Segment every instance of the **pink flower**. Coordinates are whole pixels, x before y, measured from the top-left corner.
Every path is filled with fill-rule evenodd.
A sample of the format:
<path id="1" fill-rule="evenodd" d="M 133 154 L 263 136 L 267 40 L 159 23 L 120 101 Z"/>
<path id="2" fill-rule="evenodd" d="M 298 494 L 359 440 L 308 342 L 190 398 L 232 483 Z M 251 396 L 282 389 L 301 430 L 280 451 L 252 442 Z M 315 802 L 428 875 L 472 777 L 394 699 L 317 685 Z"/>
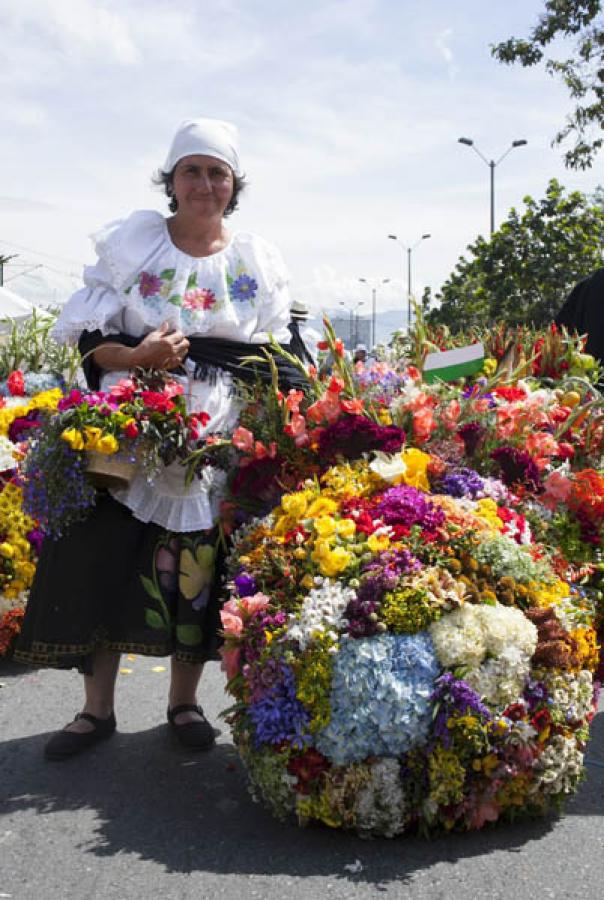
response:
<path id="1" fill-rule="evenodd" d="M 554 509 L 558 503 L 565 505 L 572 491 L 572 486 L 570 480 L 564 475 L 557 471 L 553 471 L 546 479 L 544 483 L 545 491 L 541 501 L 550 509 Z"/>
<path id="2" fill-rule="evenodd" d="M 201 309 L 206 310 L 211 309 L 216 302 L 216 296 L 212 290 L 205 288 L 197 288 L 188 291 L 184 294 L 183 303 L 183 307 L 188 309 L 197 310 Z"/>
<path id="3" fill-rule="evenodd" d="M 222 670 L 226 673 L 227 679 L 230 680 L 236 676 L 239 672 L 240 667 L 241 651 L 239 647 L 223 647 L 220 651 L 222 659 L 221 666 Z"/>
<path id="4" fill-rule="evenodd" d="M 275 458 L 277 451 L 277 447 L 275 442 L 271 442 L 268 448 L 260 441 L 256 441 L 254 447 L 254 455 L 255 459 Z"/>
<path id="5" fill-rule="evenodd" d="M 220 613 L 221 620 L 225 634 L 229 636 L 235 636 L 237 637 L 241 635 L 243 630 L 243 623 L 241 618 L 228 612 L 223 608 Z"/>
<path id="6" fill-rule="evenodd" d="M 238 449 L 244 452 L 249 452 L 253 450 L 254 444 L 254 436 L 249 430 L 241 426 L 240 426 L 233 432 L 232 439 L 233 445 Z"/>
<path id="7" fill-rule="evenodd" d="M 109 394 L 120 403 L 129 402 L 134 397 L 135 385 L 132 378 L 126 378 L 119 381 L 109 389 Z"/>
<path id="8" fill-rule="evenodd" d="M 452 399 L 442 413 L 442 421 L 446 429 L 453 432 L 457 426 L 457 421 L 460 415 L 461 409 L 461 405 L 457 399 Z"/>
<path id="9" fill-rule="evenodd" d="M 285 400 L 286 408 L 293 413 L 298 413 L 300 404 L 304 398 L 304 394 L 302 391 L 291 389 L 288 394 L 287 398 Z"/>
<path id="10" fill-rule="evenodd" d="M 341 400 L 340 403 L 341 409 L 345 412 L 351 414 L 362 414 L 364 410 L 364 405 L 362 400 L 358 399 L 353 399 L 351 400 Z"/>
<path id="11" fill-rule="evenodd" d="M 257 612 L 262 611 L 268 607 L 270 601 L 269 597 L 262 593 L 260 592 L 255 594 L 238 600 L 240 604 L 247 614 L 252 615 Z"/>
<path id="12" fill-rule="evenodd" d="M 500 809 L 494 800 L 491 800 L 483 803 L 473 811 L 470 823 L 470 828 L 479 829 L 483 827 L 486 822 L 495 822 L 499 817 Z"/>
<path id="13" fill-rule="evenodd" d="M 309 440 L 306 428 L 306 422 L 305 417 L 298 413 L 294 413 L 289 423 L 285 426 L 284 431 L 287 435 L 294 438 L 294 441 L 297 447 L 305 446 Z"/>

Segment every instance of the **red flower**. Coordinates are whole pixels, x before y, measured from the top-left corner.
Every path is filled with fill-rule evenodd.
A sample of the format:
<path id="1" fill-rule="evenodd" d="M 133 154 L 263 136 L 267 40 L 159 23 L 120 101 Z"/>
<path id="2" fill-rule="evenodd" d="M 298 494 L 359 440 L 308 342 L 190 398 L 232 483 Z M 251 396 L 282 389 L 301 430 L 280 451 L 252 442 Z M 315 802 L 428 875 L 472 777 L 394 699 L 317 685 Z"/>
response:
<path id="1" fill-rule="evenodd" d="M 23 396 L 25 393 L 25 385 L 23 373 L 19 370 L 15 370 L 10 373 L 7 379 L 7 386 L 11 395 L 14 396 Z"/>
<path id="2" fill-rule="evenodd" d="M 538 711 L 531 719 L 531 723 L 538 731 L 542 731 L 550 725 L 551 725 L 552 719 L 549 710 L 544 708 Z"/>
<path id="3" fill-rule="evenodd" d="M 130 439 L 135 439 L 139 434 L 139 429 L 137 424 L 134 420 L 130 420 L 132 421 L 127 422 L 123 429 L 125 436 Z"/>
<path id="4" fill-rule="evenodd" d="M 174 407 L 175 405 L 168 397 L 161 393 L 152 391 L 142 391 L 141 394 L 145 406 L 155 412 L 166 413 L 170 412 Z"/>

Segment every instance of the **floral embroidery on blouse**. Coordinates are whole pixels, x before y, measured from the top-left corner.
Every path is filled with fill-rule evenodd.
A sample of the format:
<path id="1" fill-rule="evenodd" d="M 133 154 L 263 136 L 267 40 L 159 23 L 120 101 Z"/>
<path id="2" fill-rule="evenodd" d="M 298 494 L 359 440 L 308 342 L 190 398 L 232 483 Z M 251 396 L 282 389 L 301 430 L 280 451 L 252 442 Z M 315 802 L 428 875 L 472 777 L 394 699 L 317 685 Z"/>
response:
<path id="1" fill-rule="evenodd" d="M 244 273 L 240 273 L 236 279 L 233 279 L 227 274 L 227 280 L 229 288 L 229 293 L 232 300 L 240 301 L 244 301 L 248 300 L 253 301 L 258 289 L 258 285 L 255 279 Z"/>
<path id="2" fill-rule="evenodd" d="M 184 293 L 173 292 L 173 284 L 176 274 L 176 268 L 163 269 L 158 275 L 147 271 L 140 272 L 133 283 L 124 291 L 128 295 L 137 284 L 140 296 L 147 306 L 156 306 L 162 299 L 182 309 L 186 319 L 201 311 L 210 311 L 215 312 L 224 305 L 224 300 L 219 300 L 212 288 L 198 286 L 198 273 L 194 272 L 189 275 Z M 254 299 L 258 291 L 258 282 L 244 271 L 243 263 L 236 268 L 236 277 L 226 272 L 226 278 L 229 297 L 233 301 L 243 302 L 248 301 L 254 307 Z"/>

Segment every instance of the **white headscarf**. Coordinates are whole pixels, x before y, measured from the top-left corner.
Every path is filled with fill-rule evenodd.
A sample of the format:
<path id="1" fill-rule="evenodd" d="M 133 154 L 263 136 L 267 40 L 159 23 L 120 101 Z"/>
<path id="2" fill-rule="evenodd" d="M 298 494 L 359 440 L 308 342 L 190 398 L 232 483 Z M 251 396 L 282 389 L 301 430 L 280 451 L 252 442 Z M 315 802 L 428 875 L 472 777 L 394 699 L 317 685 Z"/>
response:
<path id="1" fill-rule="evenodd" d="M 174 137 L 167 157 L 163 167 L 163 172 L 170 173 L 181 159 L 190 155 L 202 155 L 214 157 L 228 164 L 236 176 L 242 176 L 238 150 L 238 135 L 237 128 L 230 123 L 212 118 L 197 118 L 185 120 L 180 124 Z"/>

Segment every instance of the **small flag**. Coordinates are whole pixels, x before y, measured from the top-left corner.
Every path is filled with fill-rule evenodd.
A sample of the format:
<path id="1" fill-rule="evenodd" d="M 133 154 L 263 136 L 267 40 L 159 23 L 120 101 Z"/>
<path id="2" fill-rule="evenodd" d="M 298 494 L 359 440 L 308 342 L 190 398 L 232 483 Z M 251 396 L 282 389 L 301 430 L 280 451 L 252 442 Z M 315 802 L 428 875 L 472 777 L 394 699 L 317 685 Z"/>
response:
<path id="1" fill-rule="evenodd" d="M 464 377 L 476 374 L 482 371 L 484 362 L 484 348 L 481 342 L 443 352 L 434 352 L 427 355 L 423 370 L 423 380 L 429 384 L 439 381 L 452 381 Z"/>

